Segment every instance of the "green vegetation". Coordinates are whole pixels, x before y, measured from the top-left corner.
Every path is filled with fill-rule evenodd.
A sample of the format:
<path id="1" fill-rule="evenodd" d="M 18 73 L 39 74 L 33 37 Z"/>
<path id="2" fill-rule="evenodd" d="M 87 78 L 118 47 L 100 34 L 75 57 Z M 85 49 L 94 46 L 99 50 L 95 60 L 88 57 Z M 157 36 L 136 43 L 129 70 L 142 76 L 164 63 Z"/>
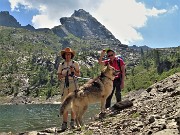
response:
<path id="1" fill-rule="evenodd" d="M 146 89 L 147 88 L 151 85 L 157 81 L 159 81 L 175 73 L 180 72 L 180 47 L 176 48 L 162 49 L 161 50 L 156 49 L 149 51 L 145 52 L 144 51 L 142 56 L 141 54 L 140 64 L 135 67 L 132 68 L 128 74 L 127 78 L 125 82 L 125 93 L 129 91 L 142 89 Z"/>
<path id="2" fill-rule="evenodd" d="M 1 83 L 0 88 L 0 94 L 1 96 L 14 94 L 15 97 L 19 92 L 24 92 L 28 97 L 29 95 L 38 96 L 42 93 L 47 93 L 45 88 L 42 88 L 46 85 L 50 87 L 49 81 L 53 81 L 55 77 L 51 75 L 55 72 L 54 67 L 52 63 L 56 56 L 58 51 L 63 47 L 59 42 L 59 37 L 50 33 L 36 32 L 32 32 L 24 29 L 16 28 L 4 27 L 0 27 L 0 58 L 1 56 L 0 65 L 1 69 L 0 72 L 1 77 L 0 82 Z"/>
<path id="3" fill-rule="evenodd" d="M 0 63 L 1 68 L 0 73 L 1 78 L 0 81 L 0 96 L 12 95 L 15 96 L 22 93 L 27 96 L 39 97 L 40 96 L 46 96 L 46 99 L 59 93 L 59 83 L 57 79 L 57 69 L 60 62 L 62 62 L 62 58 L 58 56 L 59 54 L 59 50 L 67 46 L 69 46 L 76 50 L 77 54 L 75 60 L 83 62 L 81 65 L 81 73 L 83 77 L 91 77 L 95 76 L 99 72 L 98 64 L 91 69 L 89 65 L 87 68 L 87 64 L 82 61 L 87 61 L 89 56 L 93 56 L 97 53 L 89 52 L 93 47 L 89 45 L 89 43 L 71 35 L 65 38 L 58 37 L 50 31 L 36 31 L 34 32 L 27 30 L 19 28 L 4 27 L 0 27 L 0 58 L 1 56 Z M 85 81 L 83 80 L 79 80 L 82 85 Z M 92 69 L 96 71 L 96 73 L 92 73 Z"/>
<path id="4" fill-rule="evenodd" d="M 60 62 L 62 62 L 62 58 L 58 54 L 61 49 L 68 46 L 72 47 L 76 52 L 75 60 L 79 62 L 81 69 L 81 77 L 93 78 L 100 74 L 101 68 L 97 61 L 99 55 L 97 51 L 102 49 L 100 45 L 102 43 L 97 40 L 83 40 L 78 38 L 71 35 L 65 38 L 61 38 L 51 32 L 51 30 L 47 31 L 31 31 L 19 28 L 0 27 L 0 78 L 0 96 L 5 96 L 10 95 L 17 96 L 18 94 L 22 94 L 26 96 L 31 96 L 36 97 L 43 96 L 47 99 L 55 95 L 59 94 L 59 83 L 57 79 L 57 69 Z M 172 48 L 161 50 L 151 50 L 144 52 L 142 49 L 140 53 L 141 55 L 140 63 L 133 67 L 128 67 L 127 78 L 125 81 L 125 87 L 124 91 L 125 93 L 129 91 L 147 88 L 157 80 L 158 81 L 167 77 L 175 73 L 180 72 L 180 47 L 176 48 Z M 88 80 L 79 79 L 80 86 Z M 130 63 L 128 60 L 126 63 Z"/>
<path id="5" fill-rule="evenodd" d="M 134 113 L 130 116 L 133 118 L 137 118 L 141 115 L 137 112 Z"/>

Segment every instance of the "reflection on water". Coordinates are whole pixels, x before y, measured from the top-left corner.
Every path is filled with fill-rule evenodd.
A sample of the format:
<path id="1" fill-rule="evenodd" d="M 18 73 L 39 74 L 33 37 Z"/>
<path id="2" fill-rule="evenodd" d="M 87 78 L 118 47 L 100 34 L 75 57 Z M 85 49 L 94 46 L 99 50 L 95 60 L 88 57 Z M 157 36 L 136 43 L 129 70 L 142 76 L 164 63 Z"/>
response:
<path id="1" fill-rule="evenodd" d="M 13 133 L 29 131 L 36 130 L 40 130 L 45 128 L 54 127 L 60 127 L 61 123 L 61 117 L 58 117 L 59 109 L 59 105 L 49 104 L 42 105 L 44 104 L 41 104 L 37 105 L 0 105 L 0 132 L 13 132 Z M 93 104 L 95 105 L 90 105 L 87 112 L 85 114 L 84 119 L 85 123 L 91 120 L 90 119 L 90 118 L 99 112 L 99 104 Z"/>

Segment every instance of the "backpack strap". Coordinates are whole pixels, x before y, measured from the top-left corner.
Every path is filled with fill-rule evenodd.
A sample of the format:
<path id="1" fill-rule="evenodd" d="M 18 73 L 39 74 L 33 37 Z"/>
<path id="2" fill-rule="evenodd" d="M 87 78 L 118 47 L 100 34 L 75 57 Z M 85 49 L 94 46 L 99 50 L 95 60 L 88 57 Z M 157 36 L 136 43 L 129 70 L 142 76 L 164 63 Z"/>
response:
<path id="1" fill-rule="evenodd" d="M 62 71 L 65 69 L 63 68 L 65 63 L 63 60 L 62 65 Z"/>
<path id="2" fill-rule="evenodd" d="M 122 58 L 118 58 L 117 62 L 120 69 L 121 74 L 122 72 L 120 64 L 120 59 L 124 60 Z M 127 71 L 125 67 L 125 77 L 127 75 L 126 72 Z"/>
<path id="3" fill-rule="evenodd" d="M 64 62 L 62 62 L 62 65 L 64 65 Z M 74 60 L 72 62 L 74 65 Z"/>
<path id="4" fill-rule="evenodd" d="M 117 58 L 117 63 L 121 73 L 122 73 L 120 62 L 120 58 Z M 106 65 L 111 61 L 109 59 Z"/>
<path id="5" fill-rule="evenodd" d="M 119 67 L 121 74 L 122 72 L 120 62 L 120 58 L 118 58 L 117 63 Z"/>
<path id="6" fill-rule="evenodd" d="M 72 59 L 72 66 L 75 62 L 74 59 L 73 61 Z M 64 60 L 62 63 L 62 67 L 65 63 L 65 62 Z M 62 68 L 62 72 L 64 69 L 66 68 Z"/>

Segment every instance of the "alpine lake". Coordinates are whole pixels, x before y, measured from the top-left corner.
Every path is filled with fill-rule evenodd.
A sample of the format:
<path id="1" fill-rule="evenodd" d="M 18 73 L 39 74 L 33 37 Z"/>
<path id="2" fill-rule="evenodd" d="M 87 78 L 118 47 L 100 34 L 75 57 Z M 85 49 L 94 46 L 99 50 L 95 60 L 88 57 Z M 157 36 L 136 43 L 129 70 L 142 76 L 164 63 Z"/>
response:
<path id="1" fill-rule="evenodd" d="M 20 133 L 28 131 L 39 131 L 45 129 L 45 128 L 56 127 L 60 128 L 61 126 L 62 120 L 62 116 L 58 117 L 60 105 L 58 104 L 26 104 L 24 105 L 0 105 L 0 132 L 5 132 Z M 89 106 L 87 111 L 85 114 L 83 119 L 85 124 L 88 122 L 90 122 L 95 115 L 100 111 L 100 104 L 93 104 Z M 70 112 L 69 114 L 69 121 L 70 119 Z"/>

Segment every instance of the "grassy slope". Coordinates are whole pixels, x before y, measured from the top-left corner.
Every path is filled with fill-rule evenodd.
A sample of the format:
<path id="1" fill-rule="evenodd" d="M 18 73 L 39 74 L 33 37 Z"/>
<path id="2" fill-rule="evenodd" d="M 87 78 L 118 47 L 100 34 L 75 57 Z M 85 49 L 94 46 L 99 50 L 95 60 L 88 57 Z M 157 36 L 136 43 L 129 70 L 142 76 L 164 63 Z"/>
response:
<path id="1" fill-rule="evenodd" d="M 96 41 L 83 41 L 70 35 L 68 38 L 61 39 L 55 35 L 50 31 L 44 32 L 34 32 L 23 29 L 18 29 L 7 27 L 0 27 L 0 66 L 1 68 L 0 73 L 1 77 L 0 82 L 0 96 L 9 95 L 16 95 L 24 91 L 27 96 L 45 96 L 49 97 L 58 94 L 59 90 L 59 85 L 56 74 L 57 71 L 54 66 L 54 62 L 57 57 L 58 52 L 62 47 L 61 41 L 65 41 L 68 43 L 73 42 L 73 47 L 76 51 L 78 55 L 76 55 L 75 60 L 88 62 L 88 57 L 90 56 L 97 60 L 98 53 L 91 51 L 101 48 L 96 44 L 101 44 Z M 125 82 L 125 87 L 124 92 L 146 88 L 155 82 L 165 78 L 173 73 L 180 72 L 180 64 L 179 66 L 177 60 L 179 57 L 179 53 L 177 56 L 173 56 L 174 52 L 170 53 L 167 55 L 162 53 L 160 54 L 161 60 L 164 56 L 174 62 L 176 66 L 169 70 L 162 73 L 161 74 L 157 73 L 157 68 L 154 64 L 153 54 L 150 52 L 144 56 L 145 58 L 144 62 L 143 62 L 129 71 L 127 78 Z M 100 66 L 96 63 L 94 67 L 87 68 L 86 64 L 81 64 L 81 71 L 83 77 L 88 77 L 92 78 L 98 75 L 100 71 Z M 143 63 L 148 62 L 149 61 L 150 65 L 147 70 Z M 79 80 L 81 85 L 85 81 L 80 80 Z M 179 52 L 179 48 L 175 51 L 175 52 Z M 28 79 L 29 84 L 25 83 Z"/>

